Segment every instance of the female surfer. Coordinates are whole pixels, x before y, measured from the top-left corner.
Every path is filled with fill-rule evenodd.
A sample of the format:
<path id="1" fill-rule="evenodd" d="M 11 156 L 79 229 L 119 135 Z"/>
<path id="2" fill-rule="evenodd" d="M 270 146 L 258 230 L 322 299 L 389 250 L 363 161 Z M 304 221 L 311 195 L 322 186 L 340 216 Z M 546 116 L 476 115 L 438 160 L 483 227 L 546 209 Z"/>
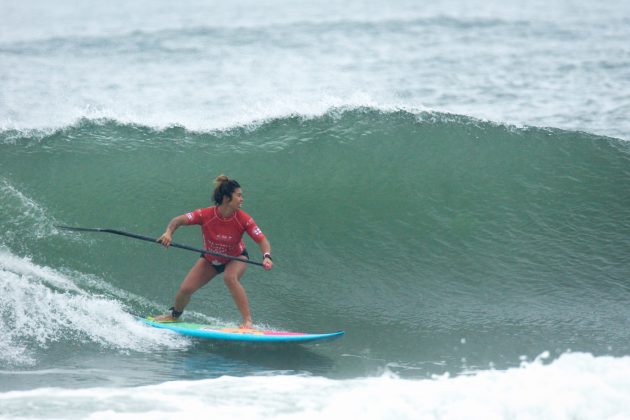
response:
<path id="1" fill-rule="evenodd" d="M 198 209 L 173 218 L 157 241 L 167 247 L 171 244 L 174 231 L 182 225 L 201 225 L 205 248 L 210 251 L 249 260 L 242 237 L 245 232 L 258 244 L 263 254 L 263 268 L 269 271 L 273 266 L 270 243 L 251 217 L 241 209 L 243 194 L 238 182 L 223 175 L 215 178 L 213 197 L 216 206 Z M 202 254 L 182 282 L 176 295 L 174 305 L 167 314 L 156 316 L 155 320 L 163 322 L 175 321 L 180 317 L 193 294 L 218 274 L 223 272 L 224 280 L 243 318 L 240 328 L 252 328 L 252 320 L 246 293 L 240 281 L 247 268 L 247 263 L 206 254 Z"/>

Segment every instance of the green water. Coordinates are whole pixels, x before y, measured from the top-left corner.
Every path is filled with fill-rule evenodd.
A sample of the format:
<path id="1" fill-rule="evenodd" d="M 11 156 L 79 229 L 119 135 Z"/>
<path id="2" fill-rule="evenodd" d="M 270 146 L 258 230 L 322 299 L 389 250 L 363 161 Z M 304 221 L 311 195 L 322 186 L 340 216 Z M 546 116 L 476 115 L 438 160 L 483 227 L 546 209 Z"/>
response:
<path id="1" fill-rule="evenodd" d="M 249 353 L 232 366 L 234 375 L 270 370 L 310 371 L 334 377 L 378 374 L 386 368 L 411 377 L 497 366 L 518 365 L 520 356 L 532 358 L 546 350 L 558 355 L 568 349 L 603 354 L 627 354 L 630 232 L 630 149 L 626 142 L 579 132 L 504 126 L 447 114 L 388 113 L 367 109 L 333 111 L 318 119 L 286 118 L 223 132 L 197 133 L 176 127 L 158 131 L 146 127 L 88 120 L 52 133 L 0 132 L 0 227 L 3 252 L 0 256 L 2 330 L 10 331 L 7 347 L 26 349 L 30 362 L 8 352 L 1 361 L 20 370 L 59 365 L 65 353 L 76 352 L 76 363 L 120 366 L 136 359 L 158 378 L 165 373 L 156 353 L 171 361 L 181 359 L 181 350 L 169 342 L 143 346 L 120 314 L 103 320 L 103 311 L 154 314 L 171 306 L 175 290 L 198 255 L 113 235 L 64 233 L 54 228 L 55 224 L 119 229 L 158 237 L 172 217 L 210 204 L 212 178 L 223 172 L 241 182 L 245 196 L 243 209 L 253 216 L 272 244 L 275 264 L 271 273 L 250 266 L 243 280 L 256 324 L 275 328 L 318 332 L 344 329 L 347 335 L 337 342 L 285 356 L 268 349 L 260 354 L 261 364 Z M 219 277 L 196 294 L 186 312 L 189 319 L 238 323 L 239 314 Z M 197 226 L 178 229 L 175 241 L 198 247 L 203 244 Z M 205 343 L 192 343 L 185 352 L 221 358 L 222 350 Z M 183 378 L 203 376 L 197 368 L 180 370 Z M 246 239 L 252 259 L 261 259 L 256 245 Z M 94 324 L 116 332 L 113 338 L 92 328 Z M 201 371 L 219 373 L 222 361 Z M 130 383 L 143 382 L 129 374 Z M 19 283 L 28 283 L 29 295 Z M 58 321 L 48 319 L 53 310 Z"/>

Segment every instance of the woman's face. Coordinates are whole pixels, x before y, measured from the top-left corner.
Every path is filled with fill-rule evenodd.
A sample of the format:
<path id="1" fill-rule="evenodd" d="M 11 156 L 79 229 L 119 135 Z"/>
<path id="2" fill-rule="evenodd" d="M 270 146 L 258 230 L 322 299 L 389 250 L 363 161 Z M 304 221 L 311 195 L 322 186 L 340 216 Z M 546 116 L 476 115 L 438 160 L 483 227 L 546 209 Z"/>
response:
<path id="1" fill-rule="evenodd" d="M 242 205 L 243 201 L 243 196 L 242 189 L 240 188 L 236 188 L 238 189 L 235 189 L 232 195 L 231 199 L 230 199 L 226 197 L 226 201 L 224 201 L 224 203 L 234 210 L 240 209 Z"/>

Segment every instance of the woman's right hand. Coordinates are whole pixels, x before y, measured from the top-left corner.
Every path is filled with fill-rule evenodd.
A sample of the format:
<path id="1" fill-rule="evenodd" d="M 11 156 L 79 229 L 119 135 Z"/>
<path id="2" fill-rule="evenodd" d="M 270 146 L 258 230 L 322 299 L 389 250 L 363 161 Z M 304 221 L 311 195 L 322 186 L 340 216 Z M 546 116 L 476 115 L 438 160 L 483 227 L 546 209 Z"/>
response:
<path id="1" fill-rule="evenodd" d="M 165 247 L 169 247 L 172 242 L 172 236 L 175 231 L 180 226 L 186 223 L 188 219 L 186 215 L 181 215 L 172 219 L 167 226 L 165 232 L 158 238 L 156 242 L 161 243 Z"/>
<path id="2" fill-rule="evenodd" d="M 164 247 L 168 248 L 170 245 L 172 241 L 172 235 L 167 229 L 157 240 L 157 242 L 162 244 Z"/>

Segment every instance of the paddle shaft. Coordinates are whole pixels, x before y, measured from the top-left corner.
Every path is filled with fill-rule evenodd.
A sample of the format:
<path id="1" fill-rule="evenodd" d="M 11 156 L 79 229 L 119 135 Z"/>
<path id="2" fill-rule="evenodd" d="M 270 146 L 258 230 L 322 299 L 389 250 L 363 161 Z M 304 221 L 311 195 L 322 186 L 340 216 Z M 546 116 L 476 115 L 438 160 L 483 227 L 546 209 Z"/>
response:
<path id="1" fill-rule="evenodd" d="M 104 232 L 124 236 L 159 244 L 158 239 L 137 234 L 108 228 L 91 228 L 77 227 L 61 226 L 57 225 L 56 227 L 66 230 L 90 232 Z M 252 265 L 263 266 L 263 264 L 255 261 L 251 261 L 246 259 L 205 250 L 177 243 L 171 242 L 170 246 L 186 250 L 233 260 L 241 261 Z"/>

